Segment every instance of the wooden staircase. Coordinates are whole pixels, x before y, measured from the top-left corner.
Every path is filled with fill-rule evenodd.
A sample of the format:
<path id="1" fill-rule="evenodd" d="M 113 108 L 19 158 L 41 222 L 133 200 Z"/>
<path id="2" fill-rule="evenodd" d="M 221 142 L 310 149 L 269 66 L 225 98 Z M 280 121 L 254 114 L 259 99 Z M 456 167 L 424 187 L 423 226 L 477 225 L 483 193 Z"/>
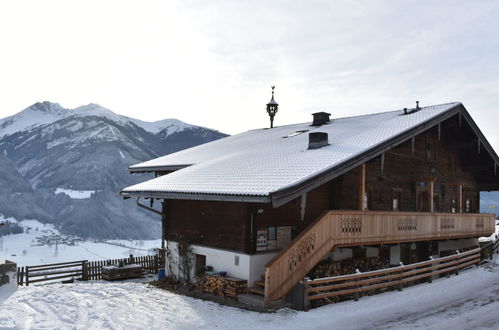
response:
<path id="1" fill-rule="evenodd" d="M 495 231 L 494 214 L 470 214 L 415 212 L 363 211 L 341 211 L 331 210 L 323 213 L 291 242 L 288 246 L 270 260 L 265 266 L 265 281 L 256 281 L 250 292 L 260 294 L 263 289 L 266 304 L 281 298 L 293 288 L 312 268 L 335 248 L 345 246 L 372 245 L 431 240 L 488 236 Z"/>
<path id="2" fill-rule="evenodd" d="M 264 296 L 265 294 L 265 283 L 263 275 L 261 280 L 254 281 L 253 286 L 248 288 L 248 292 L 254 294 Z"/>

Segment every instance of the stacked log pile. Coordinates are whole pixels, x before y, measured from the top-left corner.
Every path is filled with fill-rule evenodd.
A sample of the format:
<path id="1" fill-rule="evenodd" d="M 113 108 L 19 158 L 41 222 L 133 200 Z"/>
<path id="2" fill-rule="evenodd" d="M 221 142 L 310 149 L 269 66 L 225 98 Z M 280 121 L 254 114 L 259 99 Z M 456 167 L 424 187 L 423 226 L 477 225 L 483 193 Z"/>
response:
<path id="1" fill-rule="evenodd" d="M 354 259 L 350 259 L 339 261 L 335 261 L 325 260 L 320 262 L 307 276 L 312 279 L 319 278 L 346 275 L 355 273 L 357 269 L 362 272 L 367 272 L 389 267 L 389 261 L 385 259 L 377 257 L 370 257 L 372 258 Z"/>
<path id="2" fill-rule="evenodd" d="M 247 281 L 242 279 L 218 275 L 205 275 L 197 277 L 196 287 L 201 291 L 224 297 L 225 298 L 237 298 L 237 295 L 240 294 L 245 293 L 247 288 Z"/>

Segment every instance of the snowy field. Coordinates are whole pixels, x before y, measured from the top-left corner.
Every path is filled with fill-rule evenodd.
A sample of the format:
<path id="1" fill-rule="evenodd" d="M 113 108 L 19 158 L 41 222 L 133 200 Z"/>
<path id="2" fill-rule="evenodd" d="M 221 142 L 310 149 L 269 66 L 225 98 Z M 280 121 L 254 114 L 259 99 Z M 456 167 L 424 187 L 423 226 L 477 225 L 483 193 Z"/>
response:
<path id="1" fill-rule="evenodd" d="M 405 289 L 401 292 L 395 291 L 373 296 L 362 297 L 358 302 L 350 301 L 325 306 L 306 312 L 301 312 L 285 309 L 268 314 L 247 311 L 170 293 L 144 283 L 130 282 L 94 282 L 20 287 L 14 292 L 0 292 L 0 328 L 29 329 L 255 329 L 409 329 L 417 328 L 428 329 L 499 329 L 499 271 L 498 258 L 488 266 L 474 267 L 448 279 L 444 278 Z"/>
<path id="2" fill-rule="evenodd" d="M 0 237 L 0 259 L 6 259 L 15 262 L 20 266 L 44 264 L 82 260 L 88 260 L 93 261 L 128 257 L 131 253 L 135 256 L 151 255 L 155 253 L 152 249 L 160 247 L 161 241 L 157 240 L 132 241 L 126 240 L 108 240 L 104 242 L 80 241 L 72 237 L 68 237 L 60 234 L 58 230 L 51 224 L 43 224 L 35 220 L 25 220 L 17 223 L 24 227 L 25 232 L 21 234 L 9 235 Z M 56 243 L 56 241 L 62 242 L 65 240 L 70 241 L 74 240 L 74 245 L 69 245 L 60 243 Z M 48 242 L 40 246 L 39 239 L 45 237 Z M 0 221 L 6 221 L 1 216 L 0 214 Z M 14 219 L 6 219 L 9 221 L 16 222 Z"/>

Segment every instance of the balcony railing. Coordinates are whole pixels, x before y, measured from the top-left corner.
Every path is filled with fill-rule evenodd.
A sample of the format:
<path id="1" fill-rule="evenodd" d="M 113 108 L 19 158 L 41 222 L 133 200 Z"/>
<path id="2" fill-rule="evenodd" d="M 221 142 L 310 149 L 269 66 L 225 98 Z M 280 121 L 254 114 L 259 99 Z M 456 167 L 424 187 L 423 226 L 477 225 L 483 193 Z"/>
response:
<path id="1" fill-rule="evenodd" d="M 495 231 L 494 214 L 424 213 L 406 212 L 355 211 L 328 211 L 323 214 L 277 255 L 265 266 L 265 298 L 267 302 L 281 298 L 322 259 L 333 249 L 338 247 L 374 244 L 379 244 L 472 237 L 489 236 Z"/>

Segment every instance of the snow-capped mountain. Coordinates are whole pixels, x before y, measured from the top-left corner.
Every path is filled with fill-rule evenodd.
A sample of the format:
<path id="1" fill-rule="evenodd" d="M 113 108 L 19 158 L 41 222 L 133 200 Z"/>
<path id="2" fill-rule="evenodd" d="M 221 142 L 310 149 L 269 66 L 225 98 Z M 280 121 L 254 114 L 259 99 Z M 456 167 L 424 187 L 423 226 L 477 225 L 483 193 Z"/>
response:
<path id="1" fill-rule="evenodd" d="M 0 182 L 3 188 L 0 192 L 0 214 L 18 219 L 35 219 L 56 224 L 61 231 L 82 236 L 108 238 L 151 238 L 160 236 L 159 217 L 142 211 L 132 203 L 124 201 L 115 194 L 120 188 L 145 179 L 142 175 L 130 175 L 127 170 L 129 165 L 223 137 L 225 134 L 202 127 L 190 125 L 175 119 L 169 119 L 151 123 L 118 115 L 96 104 L 91 104 L 68 110 L 55 103 L 37 103 L 10 117 L 0 120 Z"/>
<path id="2" fill-rule="evenodd" d="M 45 101 L 36 103 L 20 112 L 12 116 L 0 120 L 0 137 L 46 125 L 68 117 L 80 118 L 94 116 L 108 119 L 122 125 L 127 125 L 132 123 L 151 133 L 156 134 L 163 130 L 167 129 L 169 134 L 181 131 L 185 129 L 196 127 L 185 123 L 176 119 L 167 119 L 154 122 L 148 122 L 119 115 L 97 104 L 92 103 L 78 107 L 74 109 L 65 109 L 58 104 Z"/>

